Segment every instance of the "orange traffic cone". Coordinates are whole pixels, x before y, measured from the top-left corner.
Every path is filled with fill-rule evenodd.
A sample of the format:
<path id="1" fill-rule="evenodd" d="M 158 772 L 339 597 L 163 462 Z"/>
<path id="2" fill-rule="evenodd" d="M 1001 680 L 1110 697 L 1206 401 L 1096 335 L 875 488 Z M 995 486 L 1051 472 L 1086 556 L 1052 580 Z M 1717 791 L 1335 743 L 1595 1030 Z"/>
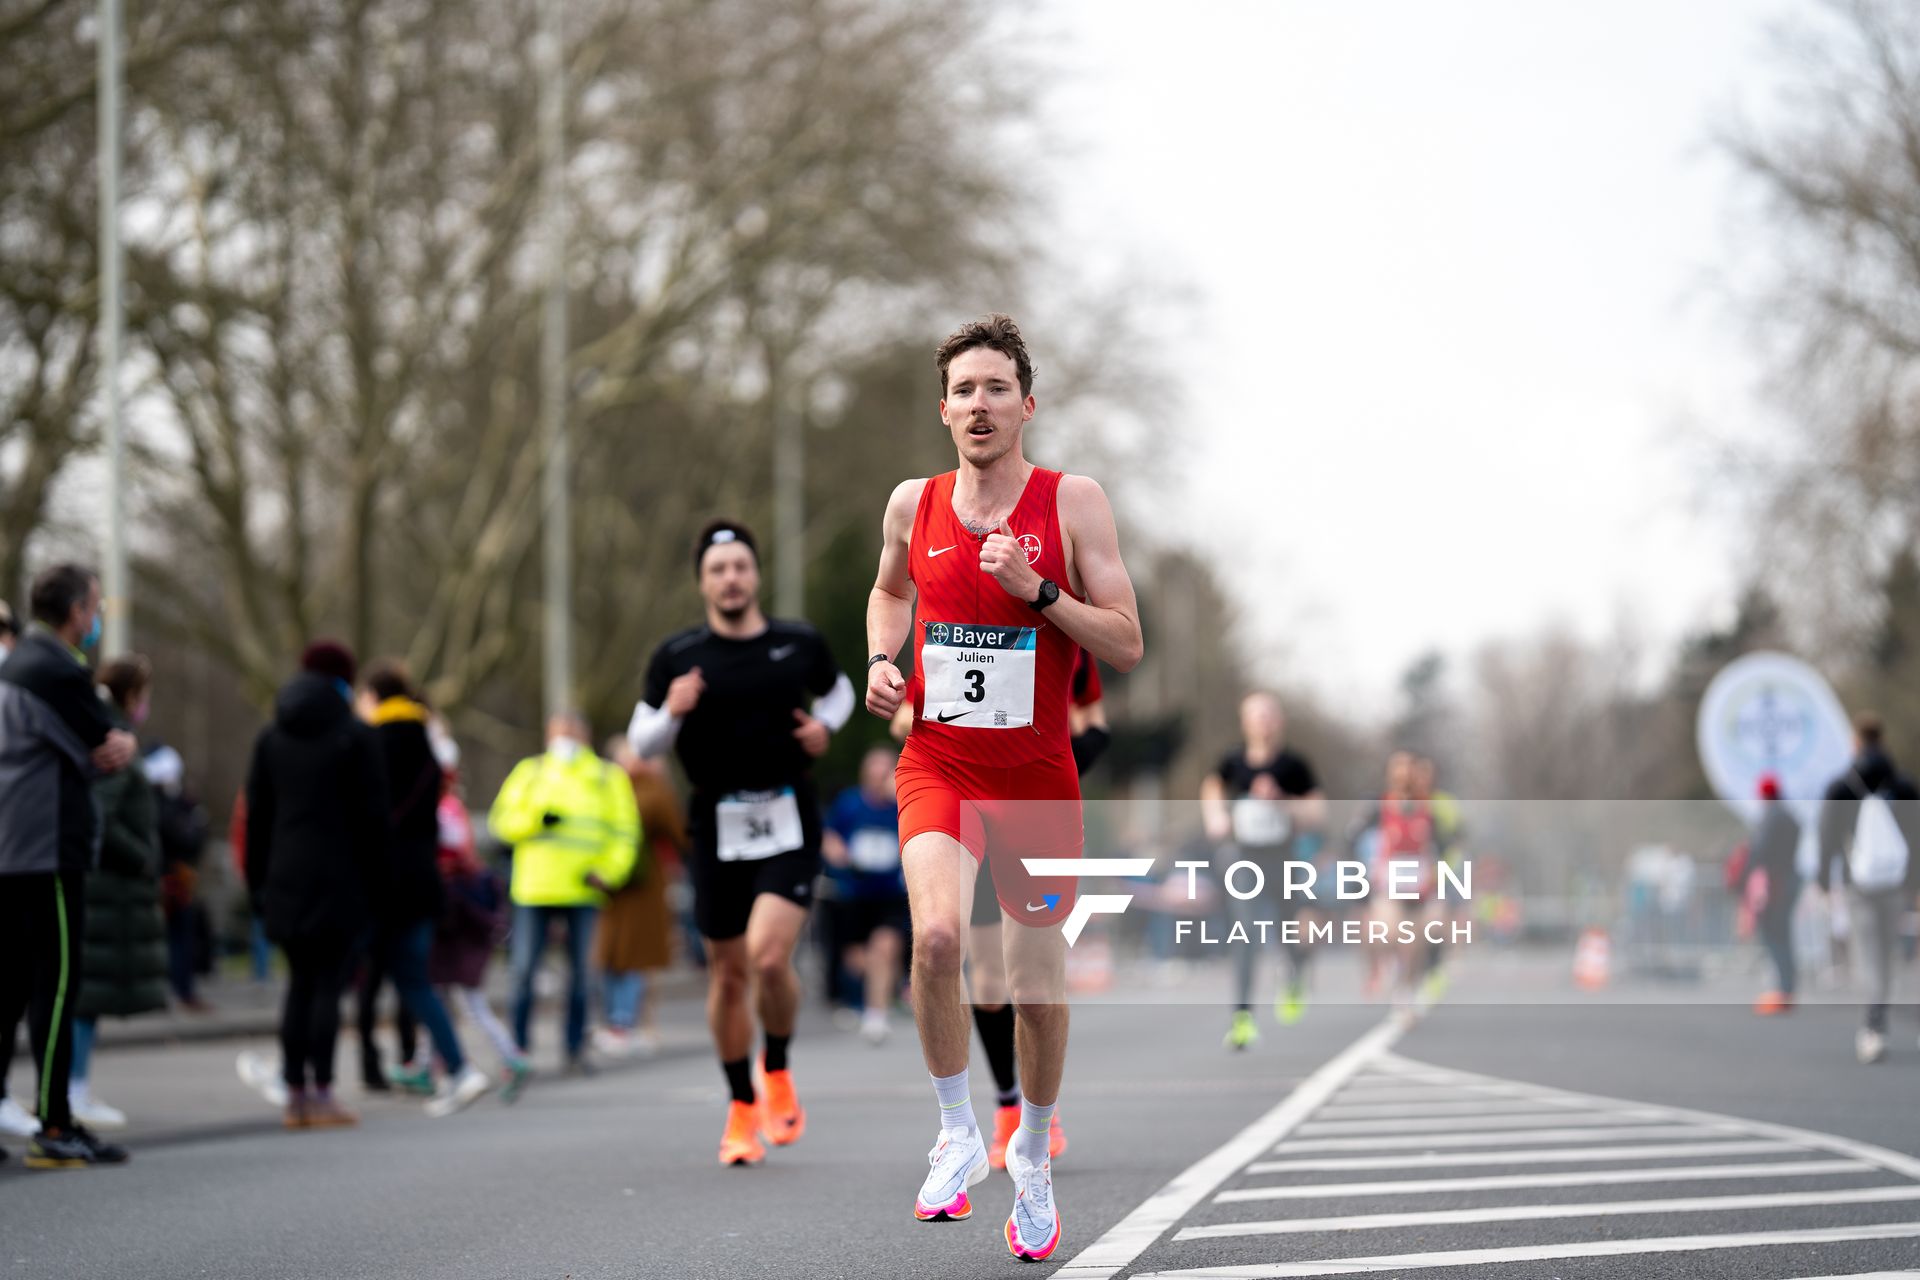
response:
<path id="1" fill-rule="evenodd" d="M 1573 970 L 1574 981 L 1583 989 L 1596 990 L 1606 987 L 1610 976 L 1610 941 L 1606 931 L 1596 927 L 1583 931 L 1576 946 Z"/>

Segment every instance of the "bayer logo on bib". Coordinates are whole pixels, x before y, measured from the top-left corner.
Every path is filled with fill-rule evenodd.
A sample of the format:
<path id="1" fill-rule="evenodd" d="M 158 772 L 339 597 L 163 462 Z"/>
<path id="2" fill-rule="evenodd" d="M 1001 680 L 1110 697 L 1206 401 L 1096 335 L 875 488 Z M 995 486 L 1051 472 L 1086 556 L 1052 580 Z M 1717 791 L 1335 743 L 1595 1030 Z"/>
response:
<path id="1" fill-rule="evenodd" d="M 923 719 L 964 728 L 1008 729 L 1032 726 L 1038 631 L 1031 627 L 926 622 L 921 660 L 925 675 Z"/>

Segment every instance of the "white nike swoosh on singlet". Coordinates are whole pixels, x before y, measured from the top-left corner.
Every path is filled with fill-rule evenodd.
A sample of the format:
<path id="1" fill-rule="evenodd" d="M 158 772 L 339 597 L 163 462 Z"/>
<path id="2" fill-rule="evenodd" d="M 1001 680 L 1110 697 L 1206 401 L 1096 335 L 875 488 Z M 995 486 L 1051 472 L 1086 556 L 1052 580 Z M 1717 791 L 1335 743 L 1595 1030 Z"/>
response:
<path id="1" fill-rule="evenodd" d="M 937 550 L 929 548 L 927 553 L 929 558 L 933 558 L 957 548 L 958 544 L 954 544 Z"/>
<path id="2" fill-rule="evenodd" d="M 777 662 L 781 661 L 795 651 L 797 645 L 791 644 L 769 650 L 768 656 L 770 661 Z"/>

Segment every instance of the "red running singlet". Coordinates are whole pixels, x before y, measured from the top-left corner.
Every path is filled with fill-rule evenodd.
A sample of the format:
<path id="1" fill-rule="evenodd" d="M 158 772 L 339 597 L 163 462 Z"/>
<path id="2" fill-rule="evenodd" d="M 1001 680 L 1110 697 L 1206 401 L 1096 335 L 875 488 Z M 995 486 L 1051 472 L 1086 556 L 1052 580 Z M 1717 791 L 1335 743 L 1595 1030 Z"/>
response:
<path id="1" fill-rule="evenodd" d="M 914 658 L 910 692 L 915 713 L 912 737 L 941 758 L 1005 768 L 1071 753 L 1067 711 L 1077 644 L 1023 600 L 1015 598 L 979 566 L 979 549 L 985 538 L 968 530 L 953 509 L 957 470 L 928 480 L 918 501 L 909 546 L 909 574 L 918 589 L 913 632 Z M 1007 523 L 1037 574 L 1070 591 L 1056 498 L 1062 473 L 1035 467 Z"/>

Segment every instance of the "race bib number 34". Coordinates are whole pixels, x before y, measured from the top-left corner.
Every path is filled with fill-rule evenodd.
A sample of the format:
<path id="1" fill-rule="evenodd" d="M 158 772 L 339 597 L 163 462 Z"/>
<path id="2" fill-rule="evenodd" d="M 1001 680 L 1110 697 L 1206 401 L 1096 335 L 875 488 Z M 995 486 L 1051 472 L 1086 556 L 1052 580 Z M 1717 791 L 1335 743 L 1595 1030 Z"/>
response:
<path id="1" fill-rule="evenodd" d="M 741 861 L 758 860 L 799 849 L 804 845 L 804 833 L 796 795 L 792 787 L 775 791 L 737 792 L 722 798 L 716 806 L 717 855 L 720 861 Z"/>
<path id="2" fill-rule="evenodd" d="M 1032 725 L 1037 637 L 1036 628 L 925 622 L 921 660 L 925 675 L 924 719 L 965 728 L 1008 729 Z"/>

